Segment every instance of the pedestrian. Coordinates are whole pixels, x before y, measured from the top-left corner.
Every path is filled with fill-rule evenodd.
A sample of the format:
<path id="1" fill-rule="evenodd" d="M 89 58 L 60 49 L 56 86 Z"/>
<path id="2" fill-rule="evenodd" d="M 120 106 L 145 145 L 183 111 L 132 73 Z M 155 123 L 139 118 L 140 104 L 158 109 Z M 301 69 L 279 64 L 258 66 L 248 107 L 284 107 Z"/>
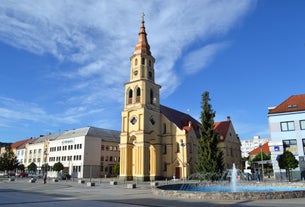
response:
<path id="1" fill-rule="evenodd" d="M 46 172 L 43 177 L 44 183 L 45 184 L 46 184 L 47 176 Z"/>

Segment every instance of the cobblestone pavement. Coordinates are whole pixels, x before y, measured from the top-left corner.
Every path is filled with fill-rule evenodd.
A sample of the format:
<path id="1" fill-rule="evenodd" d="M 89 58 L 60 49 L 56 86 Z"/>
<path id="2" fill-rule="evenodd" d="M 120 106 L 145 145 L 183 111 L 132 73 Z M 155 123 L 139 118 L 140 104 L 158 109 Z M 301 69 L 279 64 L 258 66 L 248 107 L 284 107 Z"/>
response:
<path id="1" fill-rule="evenodd" d="M 177 199 L 161 197 L 158 197 L 152 193 L 150 183 L 138 183 L 135 189 L 127 189 L 127 184 L 118 182 L 118 185 L 110 185 L 108 180 L 94 180 L 95 186 L 89 188 L 86 184 L 80 184 L 76 181 L 64 181 L 54 182 L 49 179 L 47 184 L 43 184 L 42 179 L 35 183 L 29 183 L 27 178 L 19 178 L 14 181 L 8 181 L 8 179 L 0 179 L 0 207 L 34 207 L 38 206 L 41 207 L 68 206 L 104 207 L 102 206 L 113 207 L 133 207 L 137 206 L 150 207 L 163 207 L 167 206 L 172 207 L 183 207 L 187 206 L 191 207 L 208 206 L 214 207 L 219 206 L 227 207 L 231 206 L 238 207 L 259 207 L 264 206 L 273 207 L 285 207 L 289 206 L 300 207 L 305 205 L 305 198 L 299 199 L 260 200 L 256 201 L 232 201 L 210 200 L 201 200 Z"/>

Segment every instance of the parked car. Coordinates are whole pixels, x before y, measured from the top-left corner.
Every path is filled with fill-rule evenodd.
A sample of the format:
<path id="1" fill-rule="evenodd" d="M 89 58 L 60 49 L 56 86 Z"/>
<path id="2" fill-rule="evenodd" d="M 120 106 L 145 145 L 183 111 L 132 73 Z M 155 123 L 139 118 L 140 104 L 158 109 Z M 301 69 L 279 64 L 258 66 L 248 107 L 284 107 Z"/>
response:
<path id="1" fill-rule="evenodd" d="M 39 174 L 32 173 L 28 175 L 28 177 L 33 178 L 40 178 L 44 177 L 40 174 Z"/>
<path id="2" fill-rule="evenodd" d="M 19 177 L 28 177 L 28 173 L 26 173 L 22 172 L 17 175 Z"/>
<path id="3" fill-rule="evenodd" d="M 8 177 L 12 177 L 16 176 L 16 173 L 14 172 L 10 172 L 6 175 L 8 175 Z"/>
<path id="4" fill-rule="evenodd" d="M 71 175 L 70 175 L 67 173 L 63 173 L 59 175 L 58 178 L 58 179 L 65 180 L 70 180 L 71 179 Z"/>

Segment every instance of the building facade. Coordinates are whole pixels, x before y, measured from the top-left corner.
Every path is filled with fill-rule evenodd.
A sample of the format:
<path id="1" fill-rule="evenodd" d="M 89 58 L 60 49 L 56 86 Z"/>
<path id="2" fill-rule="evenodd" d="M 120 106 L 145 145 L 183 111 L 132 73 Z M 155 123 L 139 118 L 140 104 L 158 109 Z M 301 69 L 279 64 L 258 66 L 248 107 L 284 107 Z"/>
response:
<path id="1" fill-rule="evenodd" d="M 249 152 L 253 150 L 263 144 L 267 142 L 269 142 L 269 138 L 262 138 L 259 136 L 254 136 L 253 139 L 241 140 L 241 147 L 242 157 L 245 158 L 249 157 Z"/>
<path id="2" fill-rule="evenodd" d="M 74 178 L 93 178 L 115 176 L 114 169 L 115 164 L 119 163 L 119 147 L 120 131 L 111 130 L 92 127 L 87 127 L 83 128 L 70 130 L 57 134 L 51 134 L 34 139 L 32 139 L 17 149 L 17 158 L 26 168 L 33 162 L 37 167 L 36 174 L 48 173 L 48 177 L 58 177 L 57 172 L 49 169 L 45 173 L 45 169 L 41 167 L 47 164 L 51 168 L 54 164 L 59 162 L 63 164 L 64 168 L 61 173 L 68 173 Z"/>
<path id="3" fill-rule="evenodd" d="M 269 128 L 270 132 L 270 136 L 273 149 L 271 151 L 274 172 L 277 179 L 282 179 L 286 174 L 282 172 L 283 170 L 279 169 L 277 162 L 277 155 L 281 154 L 287 150 L 293 153 L 295 157 L 299 162 L 299 167 L 293 171 L 293 175 L 294 179 L 304 179 L 305 175 L 305 163 L 304 159 L 305 151 L 305 94 L 299 95 L 294 95 L 290 97 L 277 106 L 269 108 L 268 117 Z"/>
<path id="4" fill-rule="evenodd" d="M 214 130 L 220 134 L 220 140 L 218 146 L 222 151 L 223 153 L 223 161 L 225 169 L 231 169 L 234 163 L 237 169 L 242 169 L 241 148 L 241 143 L 237 133 L 236 133 L 231 120 L 228 116 L 226 121 L 219 122 L 215 122 L 214 126 Z"/>
<path id="5" fill-rule="evenodd" d="M 160 104 L 160 99 L 159 95 L 161 86 L 155 83 L 155 72 L 154 67 L 155 59 L 151 54 L 150 47 L 148 43 L 143 19 L 134 53 L 130 59 L 131 64 L 130 73 L 130 81 L 125 84 L 125 92 L 124 109 L 122 112 L 122 128 L 120 140 L 120 178 L 130 180 L 134 179 L 139 180 L 153 180 L 163 178 L 172 178 L 174 174 L 178 178 L 185 178 L 194 171 L 196 160 L 198 141 L 198 122 L 190 116 Z"/>
<path id="6" fill-rule="evenodd" d="M 147 35 L 145 30 L 144 19 L 142 19 L 138 40 L 133 54 L 130 59 L 131 64 L 130 71 L 130 81 L 125 84 L 125 91 L 124 108 L 122 112 L 122 129 L 120 139 L 120 178 L 130 180 L 152 180 L 164 178 L 179 178 L 184 179 L 196 172 L 196 168 L 198 157 L 198 142 L 200 135 L 199 129 L 201 124 L 189 115 L 184 113 L 160 104 L 160 90 L 161 86 L 155 83 L 155 73 L 154 66 L 155 60 L 151 53 L 147 39 Z M 219 146 L 224 152 L 224 162 L 226 167 L 231 168 L 234 162 L 239 167 L 241 167 L 241 160 L 240 141 L 233 127 L 231 120 L 215 124 L 215 130 L 220 133 L 223 139 L 219 142 Z"/>

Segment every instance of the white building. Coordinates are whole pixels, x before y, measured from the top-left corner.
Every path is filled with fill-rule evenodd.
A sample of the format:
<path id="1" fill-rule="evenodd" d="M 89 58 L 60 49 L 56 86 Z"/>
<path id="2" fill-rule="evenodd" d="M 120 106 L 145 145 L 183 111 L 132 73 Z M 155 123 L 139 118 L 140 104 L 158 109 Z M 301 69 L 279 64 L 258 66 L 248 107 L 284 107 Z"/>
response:
<path id="1" fill-rule="evenodd" d="M 52 134 L 45 136 L 41 136 L 32 142 L 25 145 L 24 149 L 20 149 L 24 154 L 23 158 L 25 167 L 26 167 L 32 163 L 35 163 L 37 167 L 38 173 L 43 173 L 41 166 L 47 164 L 52 167 L 55 163 L 60 162 L 62 163 L 64 167 L 63 172 L 68 173 L 75 178 L 82 178 L 112 176 L 114 175 L 113 170 L 114 165 L 119 162 L 119 149 L 120 131 L 111 130 L 92 127 L 86 127 L 78 129 L 66 131 L 58 134 Z M 47 172 L 49 177 L 56 177 L 58 173 L 51 170 Z"/>
<path id="2" fill-rule="evenodd" d="M 279 169 L 277 163 L 277 159 L 278 155 L 288 150 L 294 154 L 296 158 L 299 162 L 299 167 L 293 171 L 293 179 L 304 179 L 305 167 L 304 157 L 305 149 L 304 151 L 305 143 L 305 94 L 300 95 L 293 95 L 277 106 L 269 108 L 268 117 L 269 127 L 270 133 L 270 137 L 273 143 L 274 153 L 277 153 L 272 156 L 273 160 L 273 168 L 275 175 L 277 179 L 283 178 L 283 175 L 280 175 L 281 170 Z"/>
<path id="3" fill-rule="evenodd" d="M 254 136 L 253 139 L 245 140 L 241 140 L 241 147 L 242 157 L 248 157 L 249 155 L 248 153 L 261 145 L 269 141 L 269 139 L 267 138 L 260 138 L 260 136 Z"/>

